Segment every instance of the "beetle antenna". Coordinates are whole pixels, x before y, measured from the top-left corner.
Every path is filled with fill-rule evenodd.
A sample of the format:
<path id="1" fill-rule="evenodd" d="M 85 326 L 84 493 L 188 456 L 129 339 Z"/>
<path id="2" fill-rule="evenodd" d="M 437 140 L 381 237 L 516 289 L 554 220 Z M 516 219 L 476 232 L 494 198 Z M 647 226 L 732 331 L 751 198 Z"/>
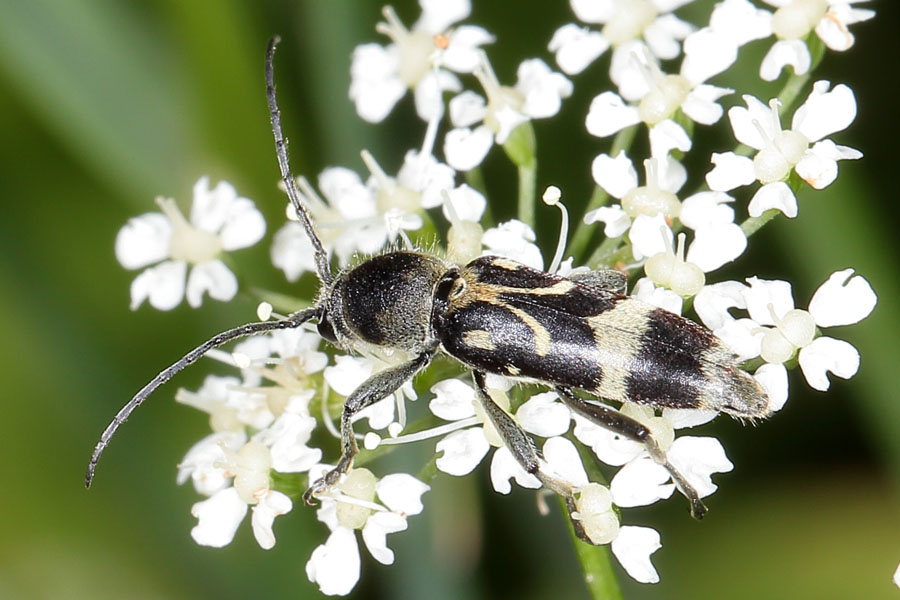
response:
<path id="1" fill-rule="evenodd" d="M 297 215 L 313 245 L 318 276 L 323 286 L 329 287 L 333 280 L 327 255 L 313 227 L 306 207 L 301 203 L 294 179 L 290 170 L 287 147 L 288 142 L 283 135 L 279 109 L 277 105 L 274 81 L 274 56 L 276 47 L 280 40 L 280 36 L 275 36 L 270 40 L 266 56 L 266 64 L 265 69 L 267 97 L 277 156 L 282 178 L 288 195 Z"/>
<path id="2" fill-rule="evenodd" d="M 296 328 L 318 314 L 318 307 L 313 307 L 293 313 L 282 320 L 249 323 L 220 333 L 189 352 L 176 362 L 162 371 L 140 390 L 116 415 L 104 431 L 92 454 L 85 476 L 85 486 L 90 488 L 98 461 L 118 428 L 126 421 L 133 411 L 141 405 L 155 390 L 177 373 L 195 362 L 209 351 L 234 339 L 275 330 Z"/>

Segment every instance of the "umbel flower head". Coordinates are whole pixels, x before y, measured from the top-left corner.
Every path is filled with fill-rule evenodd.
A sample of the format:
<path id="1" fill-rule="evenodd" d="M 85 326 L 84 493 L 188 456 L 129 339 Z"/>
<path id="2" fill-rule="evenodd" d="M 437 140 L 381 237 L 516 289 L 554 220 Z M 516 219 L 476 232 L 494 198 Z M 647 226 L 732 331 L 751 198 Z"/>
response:
<path id="1" fill-rule="evenodd" d="M 210 190 L 208 177 L 202 177 L 194 186 L 190 220 L 186 219 L 173 199 L 156 198 L 162 213 L 148 213 L 131 219 L 119 232 L 115 244 L 116 257 L 125 268 L 136 269 L 147 267 L 131 284 L 131 308 L 136 310 L 146 299 L 157 310 L 172 310 L 186 296 L 190 307 L 199 308 L 204 292 L 216 300 L 230 301 L 238 291 L 237 279 L 220 257 L 223 252 L 249 247 L 259 241 L 265 233 L 265 221 L 251 200 L 239 196 L 232 184 L 222 181 Z"/>
<path id="2" fill-rule="evenodd" d="M 325 595 L 347 595 L 360 580 L 363 550 L 384 566 L 396 559 L 387 541 L 427 507 L 430 476 L 471 477 L 481 468 L 494 491 L 509 495 L 514 488 L 559 494 L 580 544 L 606 545 L 630 577 L 645 584 L 660 581 L 651 557 L 663 545 L 660 531 L 641 525 L 638 508 L 684 495 L 697 518 L 734 466 L 720 441 L 700 429 L 723 411 L 743 419 L 764 419 L 788 401 L 788 370 L 798 365 L 811 388 L 825 391 L 832 375 L 849 379 L 859 370 L 860 353 L 829 330 L 864 320 L 878 301 L 869 283 L 850 268 L 834 272 L 815 292 L 806 310 L 795 307 L 790 282 L 749 277 L 724 282 L 716 273 L 725 265 L 740 271 L 757 222 L 777 214 L 796 216 L 798 188 L 823 189 L 838 177 L 837 161 L 863 155 L 829 139 L 855 120 L 857 99 L 846 84 L 816 81 L 797 110 L 784 92 L 767 104 L 748 93 L 738 76 L 727 79 L 733 89 L 715 85 L 751 40 L 775 39 L 760 69 L 764 79 L 788 63 L 800 74 L 811 42 L 842 50 L 853 44 L 847 26 L 872 16 L 853 0 L 765 0 L 774 13 L 748 0 L 722 0 L 694 24 L 678 17 L 691 0 L 570 0 L 577 21 L 547 32 L 561 72 L 575 76 L 610 49 L 609 82 L 581 75 L 574 82 L 537 57 L 518 62 L 515 85 L 502 85 L 488 56 L 494 37 L 478 25 L 460 24 L 473 12 L 469 0 L 420 0 L 421 16 L 408 28 L 388 6 L 376 31 L 390 38 L 388 45 L 360 44 L 352 55 L 349 96 L 363 120 L 381 123 L 409 90 L 425 132 L 420 145 L 381 165 L 369 151 L 359 153 L 369 175 L 341 166 L 327 166 L 314 183 L 296 178 L 301 213 L 292 194 L 287 223 L 274 234 L 269 258 L 291 283 L 310 270 L 323 282 L 317 298 L 303 290 L 302 299 L 249 287 L 242 291 L 297 310 L 284 318 L 264 301 L 257 322 L 225 333 L 268 332 L 244 339 L 229 352 L 216 348 L 203 354 L 233 369 L 230 374 L 209 374 L 198 390 L 178 390 L 176 400 L 208 414 L 209 432 L 186 452 L 175 479 L 198 492 L 191 537 L 200 545 L 220 547 L 231 543 L 246 516 L 261 549 L 274 547 L 276 517 L 290 513 L 300 497 L 318 501 L 321 541 L 305 562 L 305 574 Z M 235 298 L 240 281 L 223 260 L 225 253 L 255 244 L 266 232 L 262 214 L 225 181 L 212 186 L 205 176 L 197 182 L 188 219 L 172 199 L 157 199 L 161 211 L 132 218 L 117 235 L 116 256 L 127 269 L 144 269 L 131 285 L 131 305 L 170 310 L 183 300 L 197 308 L 204 294 L 223 302 Z M 561 234 L 552 260 L 537 232 L 537 141 L 536 119 L 553 119 L 568 97 L 594 98 L 582 114 L 586 132 L 614 142 L 580 158 L 580 169 L 597 187 L 567 248 L 569 214 L 555 185 L 542 198 L 562 211 Z M 351 303 L 382 331 L 401 319 L 366 303 L 368 287 L 387 294 L 413 289 L 379 271 L 353 288 L 340 286 L 365 268 L 408 253 L 428 254 L 430 282 L 421 296 L 404 298 L 429 314 L 407 319 L 423 333 L 422 345 L 375 343 L 347 323 Z M 422 472 L 383 474 L 377 456 L 410 443 L 422 443 L 434 452 Z M 517 180 L 487 184 L 479 167 L 495 144 L 503 146 Z M 726 129 L 731 125 L 736 148 L 719 153 L 699 147 L 698 127 Z M 455 304 L 457 311 L 481 303 L 483 310 L 455 331 L 437 323 L 438 303 Z M 412 380 L 439 350 L 458 357 L 463 368 L 425 374 L 430 390 Z M 498 204 L 497 190 L 519 196 L 517 215 Z M 706 189 L 691 165 L 711 163 Z M 744 412 L 724 400 L 750 403 Z M 687 321 L 694 312 L 707 328 Z M 743 157 L 739 143 L 757 152 Z M 463 366 L 481 364 L 474 376 Z M 307 212 L 313 225 L 296 221 Z"/>

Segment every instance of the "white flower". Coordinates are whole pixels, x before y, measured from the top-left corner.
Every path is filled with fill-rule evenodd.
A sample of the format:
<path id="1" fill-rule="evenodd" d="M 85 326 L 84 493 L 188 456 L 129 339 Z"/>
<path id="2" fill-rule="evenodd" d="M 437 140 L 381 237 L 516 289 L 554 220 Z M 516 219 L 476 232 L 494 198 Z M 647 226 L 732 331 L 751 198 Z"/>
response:
<path id="1" fill-rule="evenodd" d="M 651 158 L 644 161 L 646 185 L 639 187 L 637 173 L 631 161 L 622 150 L 614 159 L 604 153 L 596 157 L 592 164 L 592 172 L 595 182 L 613 197 L 620 200 L 621 205 L 598 208 L 585 214 L 584 221 L 589 224 L 598 221 L 606 222 L 604 232 L 608 238 L 622 236 L 629 228 L 646 231 L 649 235 L 638 236 L 641 240 L 649 238 L 650 247 L 639 244 L 633 248 L 636 260 L 666 249 L 659 234 L 659 228 L 652 219 L 658 216 L 664 220 L 677 218 L 682 210 L 676 193 L 685 183 L 687 175 L 680 163 L 670 157 L 661 160 Z M 632 220 L 636 221 L 632 228 Z"/>
<path id="2" fill-rule="evenodd" d="M 444 142 L 444 153 L 449 165 L 460 171 L 469 171 L 480 164 L 494 143 L 503 145 L 516 127 L 532 119 L 550 117 L 558 113 L 562 99 L 571 95 L 573 90 L 571 82 L 559 73 L 554 72 L 540 59 L 525 60 L 518 66 L 516 87 L 501 85 L 486 57 L 482 54 L 482 61 L 474 71 L 485 92 L 487 99 L 471 91 L 466 91 L 454 97 L 449 104 L 450 118 L 454 128 L 447 133 Z"/>
<path id="3" fill-rule="evenodd" d="M 810 302 L 808 311 L 795 309 L 789 282 L 761 280 L 755 277 L 748 278 L 749 287 L 738 284 L 723 288 L 706 290 L 698 296 L 698 313 L 708 326 L 719 325 L 713 332 L 747 358 L 760 356 L 771 365 L 764 373 L 766 381 L 778 383 L 777 396 L 786 396 L 786 371 L 782 364 L 796 354 L 803 374 L 811 387 L 823 392 L 829 388 L 828 371 L 845 379 L 852 377 L 859 368 L 859 353 L 847 342 L 817 335 L 816 328 L 854 324 L 868 316 L 877 302 L 877 298 L 867 281 L 862 276 L 852 276 L 852 268 L 833 273 L 818 289 Z M 736 319 L 726 311 L 731 307 L 746 308 L 750 319 Z M 742 302 L 735 299 L 733 291 L 740 291 Z"/>
<path id="4" fill-rule="evenodd" d="M 822 140 L 826 136 L 850 126 L 856 115 L 856 103 L 852 90 L 841 83 L 829 91 L 830 85 L 828 81 L 818 81 L 804 104 L 794 113 L 791 130 L 782 130 L 778 111 L 780 105 L 776 99 L 771 100 L 768 108 L 753 96 L 743 95 L 748 108 L 734 107 L 729 110 L 729 118 L 736 138 L 741 142 L 759 151 L 753 159 L 731 153 L 713 154 L 712 162 L 717 166 L 707 174 L 706 180 L 712 190 L 727 191 L 755 180 L 763 184 L 749 203 L 749 214 L 755 217 L 772 208 L 780 210 L 789 218 L 797 215 L 797 200 L 785 180 L 793 171 L 815 189 L 822 189 L 832 183 L 837 175 L 837 161 L 843 159 L 858 159 L 863 155 L 855 149 L 834 144 L 831 140 Z"/>
<path id="5" fill-rule="evenodd" d="M 775 81 L 785 65 L 792 65 L 796 74 L 801 75 L 807 73 L 811 64 L 811 57 L 805 40 L 812 30 L 831 49 L 837 51 L 845 51 L 854 45 L 855 38 L 849 30 L 849 25 L 870 19 L 876 15 L 872 10 L 853 8 L 852 4 L 858 4 L 869 0 L 763 0 L 768 4 L 778 9 L 771 15 L 771 29 L 778 39 L 761 62 L 760 75 L 764 80 Z"/>
<path id="6" fill-rule="evenodd" d="M 614 50 L 613 64 L 617 59 L 617 53 L 628 53 L 629 42 L 642 41 L 655 57 L 665 60 L 675 58 L 680 52 L 680 42 L 694 29 L 690 24 L 675 17 L 673 11 L 692 0 L 571 0 L 570 4 L 577 18 L 584 23 L 603 25 L 602 30 L 597 32 L 572 23 L 563 26 L 556 31 L 548 46 L 548 50 L 555 53 L 557 63 L 564 72 L 570 75 L 578 74 L 611 46 Z M 619 83 L 614 75 L 613 80 Z"/>
<path id="7" fill-rule="evenodd" d="M 441 67 L 467 74 L 474 69 L 480 46 L 494 41 L 494 37 L 481 27 L 471 26 L 460 26 L 448 31 L 452 24 L 467 17 L 471 11 L 470 0 L 447 0 L 440 2 L 421 0 L 422 14 L 412 29 L 408 30 L 390 7 L 384 7 L 383 14 L 387 22 L 378 24 L 376 30 L 392 39 L 393 43 L 385 47 L 373 43 L 357 46 L 353 53 L 349 97 L 354 101 L 359 116 L 367 121 L 375 123 L 382 121 L 409 88 L 414 90 L 417 113 L 426 122 L 443 113 L 442 91 L 459 91 L 460 84 L 456 76 Z M 436 43 L 437 35 L 441 38 L 440 47 Z"/>
<path id="8" fill-rule="evenodd" d="M 131 309 L 137 309 L 146 299 L 157 310 L 172 310 L 186 295 L 189 306 L 200 307 L 204 293 L 217 300 L 228 301 L 234 297 L 238 289 L 237 279 L 219 258 L 222 252 L 248 247 L 259 241 L 265 233 L 265 221 L 251 200 L 239 196 L 232 185 L 222 180 L 211 190 L 208 177 L 201 177 L 194 186 L 190 222 L 185 218 L 172 199 L 156 198 L 163 213 L 148 213 L 131 219 L 117 234 L 115 249 L 117 259 L 126 269 L 137 269 L 151 265 L 135 278 L 131 285 Z"/>
<path id="9" fill-rule="evenodd" d="M 724 109 L 717 102 L 722 96 L 732 93 L 731 89 L 705 84 L 705 78 L 682 67 L 681 74 L 667 74 L 663 72 L 653 56 L 645 48 L 640 52 L 631 54 L 621 67 L 624 78 L 635 83 L 622 90 L 622 95 L 637 105 L 626 105 L 622 97 L 613 92 L 604 92 L 593 99 L 585 122 L 588 132 L 599 137 L 610 136 L 629 126 L 643 122 L 650 128 L 651 156 L 664 158 L 673 148 L 684 152 L 691 148 L 691 140 L 687 133 L 674 119 L 678 111 L 700 124 L 711 125 L 721 118 Z"/>
<path id="10" fill-rule="evenodd" d="M 345 475 L 330 495 L 321 497 L 322 505 L 316 514 L 332 531 L 327 541 L 315 549 L 306 565 L 306 572 L 310 581 L 318 584 L 325 595 L 347 595 L 355 586 L 360 576 L 360 560 L 358 543 L 354 530 L 360 530 L 363 541 L 374 559 L 383 564 L 393 564 L 394 554 L 386 545 L 387 534 L 406 530 L 408 517 L 419 513 L 424 509 L 420 497 L 431 488 L 405 472 L 388 475 L 378 480 L 368 469 L 354 469 Z M 320 464 L 310 477 L 324 474 L 330 467 Z"/>
<path id="11" fill-rule="evenodd" d="M 223 547 L 231 542 L 248 509 L 248 505 L 253 505 L 251 523 L 256 540 L 263 549 L 271 549 L 275 543 L 272 527 L 275 516 L 288 513 L 292 508 L 292 502 L 286 495 L 269 488 L 269 474 L 271 467 L 271 456 L 268 448 L 261 443 L 251 441 L 236 452 L 226 451 L 227 472 L 234 477 L 233 486 L 222 488 L 206 500 L 194 504 L 191 511 L 198 520 L 198 525 L 192 529 L 191 535 L 198 544 L 215 547 Z"/>

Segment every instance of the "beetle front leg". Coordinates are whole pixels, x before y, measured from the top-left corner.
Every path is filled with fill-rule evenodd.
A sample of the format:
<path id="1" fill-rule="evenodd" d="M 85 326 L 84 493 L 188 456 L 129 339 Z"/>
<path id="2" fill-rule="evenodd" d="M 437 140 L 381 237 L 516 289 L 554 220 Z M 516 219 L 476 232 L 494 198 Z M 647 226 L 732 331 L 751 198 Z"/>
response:
<path id="1" fill-rule="evenodd" d="M 520 465 L 529 473 L 538 478 L 542 485 L 563 497 L 566 503 L 568 513 L 575 532 L 578 537 L 588 543 L 593 544 L 585 532 L 582 524 L 579 520 L 571 519 L 571 515 L 577 510 L 574 496 L 576 489 L 573 485 L 563 480 L 550 476 L 541 469 L 540 459 L 532 439 L 516 422 L 513 418 L 492 400 L 487 391 L 484 372 L 474 371 L 477 395 L 485 412 L 488 416 L 507 447 Z"/>
<path id="2" fill-rule="evenodd" d="M 648 428 L 638 421 L 604 405 L 589 402 L 577 397 L 571 389 L 557 385 L 556 389 L 561 399 L 570 409 L 594 423 L 608 430 L 644 445 L 653 460 L 666 468 L 679 491 L 689 500 L 692 517 L 698 520 L 702 519 L 707 510 L 698 493 L 686 479 L 668 460 L 666 454 L 659 446 Z"/>
<path id="3" fill-rule="evenodd" d="M 429 364 L 435 352 L 431 351 L 422 353 L 410 361 L 387 369 L 373 375 L 357 388 L 345 401 L 341 418 L 341 457 L 335 467 L 324 476 L 312 483 L 302 497 L 308 505 L 313 505 L 313 498 L 326 492 L 339 482 L 341 476 L 350 470 L 354 458 L 358 452 L 358 448 L 351 420 L 356 414 L 380 400 L 392 394 L 419 371 Z"/>

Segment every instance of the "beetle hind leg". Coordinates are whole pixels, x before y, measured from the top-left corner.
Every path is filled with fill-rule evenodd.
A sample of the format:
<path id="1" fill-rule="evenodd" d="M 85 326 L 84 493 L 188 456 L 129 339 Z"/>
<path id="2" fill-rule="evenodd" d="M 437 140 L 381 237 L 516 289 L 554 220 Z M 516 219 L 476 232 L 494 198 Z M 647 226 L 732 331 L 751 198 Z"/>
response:
<path id="1" fill-rule="evenodd" d="M 565 501 L 568 513 L 576 535 L 587 543 L 594 544 L 587 535 L 581 522 L 571 517 L 576 510 L 575 497 L 576 487 L 568 482 L 550 475 L 541 469 L 541 462 L 536 448 L 530 436 L 522 430 L 515 420 L 491 399 L 488 393 L 483 372 L 474 371 L 477 395 L 483 408 L 517 462 L 530 474 L 535 476 L 543 486 L 561 496 Z"/>
<path id="2" fill-rule="evenodd" d="M 669 462 L 665 452 L 661 449 L 647 427 L 638 421 L 604 405 L 588 402 L 576 396 L 572 390 L 558 385 L 556 389 L 561 399 L 570 409 L 594 423 L 606 429 L 629 439 L 643 444 L 653 460 L 664 467 L 669 473 L 677 489 L 689 500 L 691 516 L 698 520 L 702 519 L 707 511 L 707 507 L 703 503 L 698 492 L 676 468 Z"/>

